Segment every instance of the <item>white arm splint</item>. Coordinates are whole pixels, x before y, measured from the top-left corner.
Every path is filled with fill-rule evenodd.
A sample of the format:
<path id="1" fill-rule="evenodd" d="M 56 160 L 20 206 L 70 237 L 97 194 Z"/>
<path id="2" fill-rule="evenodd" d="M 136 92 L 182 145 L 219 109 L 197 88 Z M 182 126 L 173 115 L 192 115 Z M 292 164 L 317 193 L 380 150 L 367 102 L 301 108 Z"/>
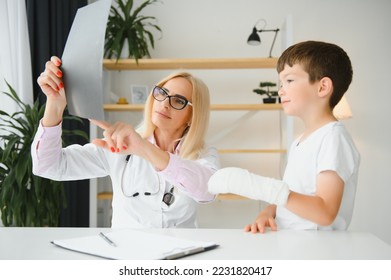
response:
<path id="1" fill-rule="evenodd" d="M 290 191 L 289 192 L 289 187 L 285 182 L 267 177 L 256 175 L 244 169 L 232 167 L 219 169 L 216 173 L 215 172 L 209 180 L 208 185 L 209 192 L 213 194 L 226 193 L 231 193 L 243 196 L 252 199 L 265 201 L 271 204 L 280 205 L 285 205 L 287 202 Z"/>

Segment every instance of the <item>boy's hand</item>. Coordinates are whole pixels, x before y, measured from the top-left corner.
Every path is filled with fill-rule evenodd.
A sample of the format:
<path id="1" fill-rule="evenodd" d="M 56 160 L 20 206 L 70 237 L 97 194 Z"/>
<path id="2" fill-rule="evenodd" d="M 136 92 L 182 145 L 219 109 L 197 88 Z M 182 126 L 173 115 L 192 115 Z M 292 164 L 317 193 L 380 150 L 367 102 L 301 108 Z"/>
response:
<path id="1" fill-rule="evenodd" d="M 257 233 L 263 233 L 265 232 L 267 227 L 270 227 L 272 231 L 276 231 L 277 229 L 277 225 L 274 218 L 272 217 L 270 217 L 261 213 L 256 219 L 253 223 L 245 226 L 244 231 L 248 232 Z"/>
<path id="2" fill-rule="evenodd" d="M 273 232 L 277 230 L 277 225 L 275 219 L 277 206 L 275 205 L 268 205 L 267 207 L 262 210 L 256 218 L 254 222 L 251 224 L 245 226 L 244 231 L 248 232 L 257 233 L 257 232 L 262 233 L 266 232 L 266 230 L 269 226 Z"/>

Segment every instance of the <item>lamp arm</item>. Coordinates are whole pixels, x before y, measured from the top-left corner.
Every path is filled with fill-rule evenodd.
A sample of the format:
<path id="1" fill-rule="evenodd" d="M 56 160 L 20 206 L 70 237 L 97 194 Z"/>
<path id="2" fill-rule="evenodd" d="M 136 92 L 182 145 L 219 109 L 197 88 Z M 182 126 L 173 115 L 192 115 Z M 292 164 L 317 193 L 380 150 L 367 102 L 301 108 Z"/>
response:
<path id="1" fill-rule="evenodd" d="M 267 30 L 261 29 L 262 30 L 258 30 L 256 31 L 260 33 L 263 32 L 275 32 L 275 33 L 271 47 L 269 53 L 269 58 L 271 58 L 272 57 L 271 52 L 272 54 L 272 50 L 274 46 L 277 35 L 277 34 L 279 31 L 278 27 L 277 29 L 271 29 Z"/>

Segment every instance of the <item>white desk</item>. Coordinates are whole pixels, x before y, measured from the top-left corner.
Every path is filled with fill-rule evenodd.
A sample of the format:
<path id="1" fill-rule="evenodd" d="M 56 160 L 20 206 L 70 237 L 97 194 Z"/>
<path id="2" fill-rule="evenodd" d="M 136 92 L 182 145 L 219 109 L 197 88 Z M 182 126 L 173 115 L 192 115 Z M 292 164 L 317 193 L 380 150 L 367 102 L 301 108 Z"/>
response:
<path id="1" fill-rule="evenodd" d="M 254 260 L 259 259 L 280 260 L 296 259 L 305 260 L 311 259 L 320 260 L 329 260 L 339 259 L 359 260 L 382 259 L 391 260 L 391 246 L 372 234 L 359 232 L 342 232 L 332 231 L 328 232 L 314 231 L 286 231 L 268 232 L 264 234 L 256 234 L 246 233 L 239 229 L 147 229 L 146 231 L 195 240 L 215 242 L 220 245 L 217 249 L 187 257 L 183 259 L 226 260 Z M 64 260 L 99 259 L 92 256 L 66 250 L 51 244 L 50 240 L 94 235 L 100 232 L 110 232 L 111 228 L 31 228 L 0 228 L 0 259 L 7 260 L 28 260 L 32 259 L 43 260 L 59 259 Z"/>

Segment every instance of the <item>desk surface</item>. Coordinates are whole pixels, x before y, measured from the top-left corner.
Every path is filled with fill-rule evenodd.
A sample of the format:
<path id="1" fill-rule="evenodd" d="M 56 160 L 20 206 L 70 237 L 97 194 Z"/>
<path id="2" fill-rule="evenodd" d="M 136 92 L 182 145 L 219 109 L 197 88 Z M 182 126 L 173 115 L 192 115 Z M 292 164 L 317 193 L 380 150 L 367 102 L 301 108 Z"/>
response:
<path id="1" fill-rule="evenodd" d="M 372 234 L 360 232 L 338 231 L 286 231 L 268 232 L 264 234 L 256 234 L 246 233 L 239 229 L 144 229 L 143 231 L 157 233 L 186 239 L 215 242 L 220 245 L 217 249 L 187 257 L 184 259 L 208 259 L 213 260 L 234 259 L 243 260 L 260 259 L 279 260 L 296 259 L 305 260 L 309 259 L 322 260 L 345 259 L 353 260 L 358 259 L 368 260 L 373 259 L 384 259 L 391 260 L 391 246 Z M 57 259 L 64 260 L 71 259 L 75 260 L 90 259 L 99 259 L 99 258 L 63 249 L 51 244 L 51 240 L 94 235 L 103 232 L 111 232 L 111 228 L 22 228 L 14 227 L 4 228 L 0 227 L 0 259 L 7 260 L 28 260 L 32 259 L 43 260 Z"/>

